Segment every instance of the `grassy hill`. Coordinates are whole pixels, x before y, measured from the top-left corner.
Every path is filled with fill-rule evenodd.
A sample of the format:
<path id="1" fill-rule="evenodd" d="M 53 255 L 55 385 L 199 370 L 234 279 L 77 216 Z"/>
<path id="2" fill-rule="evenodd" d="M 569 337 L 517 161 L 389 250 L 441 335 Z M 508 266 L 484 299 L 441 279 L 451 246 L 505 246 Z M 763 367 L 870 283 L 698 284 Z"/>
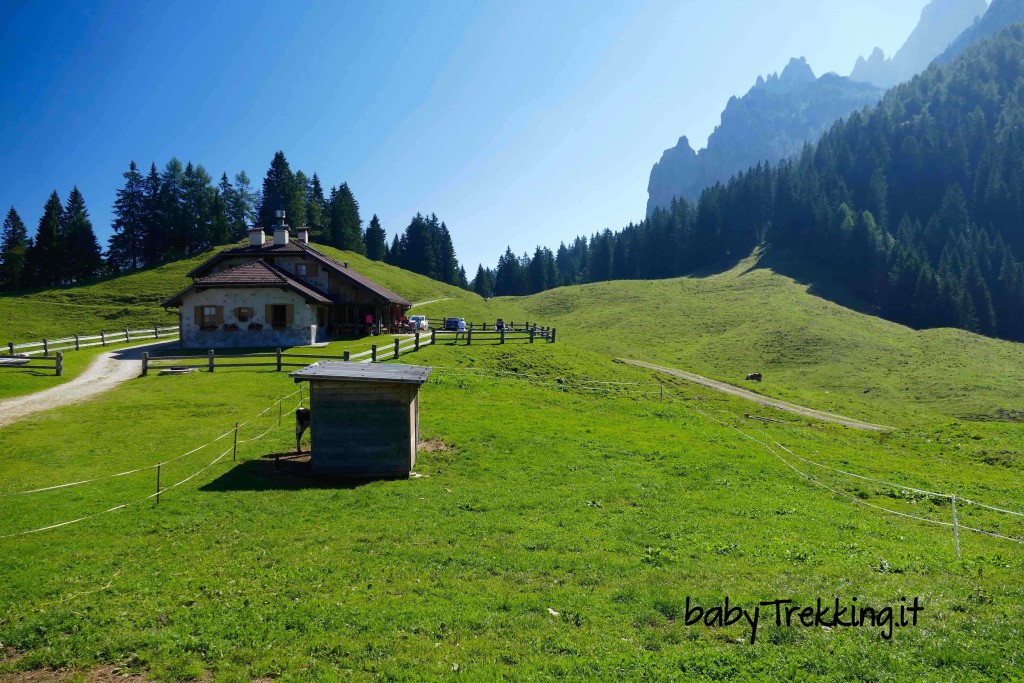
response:
<path id="1" fill-rule="evenodd" d="M 436 368 L 422 392 L 420 479 L 352 485 L 313 480 L 294 467 L 274 468 L 272 456 L 295 446 L 288 418 L 277 428 L 277 409 L 248 421 L 296 387 L 286 373 L 242 368 L 174 377 L 151 374 L 84 403 L 41 413 L 0 430 L 0 641 L 0 672 L 113 664 L 163 680 L 360 680 L 462 677 L 473 679 L 1011 680 L 1024 674 L 1022 652 L 1006 646 L 1020 634 L 1024 546 L 962 530 L 959 560 L 952 539 L 950 500 L 918 494 L 906 487 L 949 493 L 1011 510 L 1023 510 L 1024 425 L 999 420 L 998 408 L 1020 409 L 1021 347 L 950 330 L 918 332 L 857 313 L 808 293 L 806 286 L 750 261 L 724 273 L 654 282 L 617 282 L 558 289 L 534 297 L 489 300 L 352 254 L 331 253 L 414 301 L 445 299 L 421 308 L 433 316 L 460 315 L 472 321 L 529 320 L 558 326 L 559 344 L 457 345 L 442 343 L 402 359 Z M 723 627 L 686 624 L 686 604 L 720 605 L 727 594 L 734 606 L 788 598 L 803 606 L 836 598 L 882 608 L 918 597 L 926 607 L 919 628 L 897 628 L 888 642 L 877 627 L 826 629 L 777 626 L 764 614 L 754 646 L 744 623 Z M 751 404 L 616 362 L 617 357 L 641 358 L 737 382 L 751 369 L 765 372 L 764 393 L 899 426 L 893 434 L 862 433 L 758 407 L 757 413 L 782 424 L 744 420 Z M 6 323 L 40 303 L 83 310 L 83 325 L 120 306 L 141 308 L 182 286 L 195 260 L 84 287 L 5 298 Z M 163 466 L 164 487 L 197 475 L 161 498 L 102 513 L 153 492 L 154 470 L 24 496 L 4 494 L 131 470 L 185 454 L 243 421 L 238 461 L 231 461 L 230 438 Z M 1024 539 L 1024 527 L 1017 518 L 961 502 L 960 523 Z M 98 513 L 97 517 L 34 535 L 3 536 Z M 972 423 L 949 419 L 967 413 L 984 419 Z M 879 507 L 933 522 L 886 514 Z"/>

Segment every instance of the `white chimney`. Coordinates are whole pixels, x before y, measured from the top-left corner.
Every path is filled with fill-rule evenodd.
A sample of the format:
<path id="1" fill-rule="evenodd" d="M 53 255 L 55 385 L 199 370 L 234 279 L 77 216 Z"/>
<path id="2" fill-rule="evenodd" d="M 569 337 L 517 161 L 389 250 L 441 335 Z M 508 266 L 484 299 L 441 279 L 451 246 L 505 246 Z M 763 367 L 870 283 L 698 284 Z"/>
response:
<path id="1" fill-rule="evenodd" d="M 286 215 L 284 210 L 279 210 L 275 212 L 279 222 L 274 227 L 274 245 L 279 246 L 287 245 L 289 242 L 289 233 L 287 224 L 285 224 L 285 217 Z"/>
<path id="2" fill-rule="evenodd" d="M 305 244 L 309 244 L 309 230 L 307 226 L 302 226 L 298 228 L 298 239 L 301 243 Z"/>
<path id="3" fill-rule="evenodd" d="M 256 247 L 260 247 L 264 245 L 265 239 L 265 233 L 262 226 L 254 226 L 248 230 L 250 245 Z"/>

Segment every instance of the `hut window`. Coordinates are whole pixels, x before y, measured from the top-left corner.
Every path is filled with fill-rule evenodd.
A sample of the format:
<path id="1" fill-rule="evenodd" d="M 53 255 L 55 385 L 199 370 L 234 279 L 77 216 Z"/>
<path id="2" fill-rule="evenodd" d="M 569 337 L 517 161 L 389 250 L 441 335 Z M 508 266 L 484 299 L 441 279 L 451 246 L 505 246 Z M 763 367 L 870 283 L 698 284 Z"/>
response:
<path id="1" fill-rule="evenodd" d="M 295 265 L 295 271 L 296 275 L 305 277 L 309 275 L 307 264 L 301 263 Z"/>
<path id="2" fill-rule="evenodd" d="M 249 322 L 253 315 L 253 308 L 249 307 L 239 307 L 235 309 L 235 313 L 236 317 L 239 322 Z"/>
<path id="3" fill-rule="evenodd" d="M 205 305 L 197 307 L 198 321 L 200 329 L 205 330 L 215 330 L 220 324 L 222 319 L 221 306 L 209 306 Z"/>
<path id="4" fill-rule="evenodd" d="M 287 327 L 287 305 L 278 305 L 276 304 L 271 306 L 271 323 L 273 328 L 283 328 Z"/>

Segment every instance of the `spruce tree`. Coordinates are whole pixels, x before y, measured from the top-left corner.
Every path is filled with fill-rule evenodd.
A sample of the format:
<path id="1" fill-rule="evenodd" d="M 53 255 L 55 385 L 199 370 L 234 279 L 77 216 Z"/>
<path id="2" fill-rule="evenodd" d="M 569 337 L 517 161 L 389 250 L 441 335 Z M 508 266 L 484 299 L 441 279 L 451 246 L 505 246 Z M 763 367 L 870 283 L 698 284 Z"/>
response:
<path id="1" fill-rule="evenodd" d="M 259 206 L 261 200 L 257 193 L 251 189 L 251 182 L 244 170 L 235 175 L 230 202 L 227 207 L 229 216 L 232 239 L 236 241 L 244 238 L 250 225 L 256 220 L 256 207 Z"/>
<path id="2" fill-rule="evenodd" d="M 262 196 L 258 216 L 259 224 L 268 229 L 277 223 L 276 212 L 283 209 L 286 213 L 286 221 L 300 226 L 306 219 L 306 191 L 298 181 L 282 151 L 277 151 L 274 156 L 263 182 Z"/>
<path id="3" fill-rule="evenodd" d="M 346 182 L 339 187 L 332 190 L 330 202 L 330 215 L 329 230 L 331 238 L 331 245 L 339 249 L 346 250 L 366 255 L 366 247 L 363 237 L 358 204 Z"/>
<path id="4" fill-rule="evenodd" d="M 66 269 L 62 279 L 67 282 L 81 282 L 96 277 L 103 267 L 101 249 L 88 216 L 84 198 L 75 186 L 69 196 L 63 212 L 61 229 L 62 241 L 61 248 L 63 252 Z"/>
<path id="5" fill-rule="evenodd" d="M 25 264 L 29 243 L 26 226 L 12 205 L 5 219 L 0 236 L 0 288 L 14 290 L 22 288 L 25 284 Z"/>
<path id="6" fill-rule="evenodd" d="M 147 266 L 163 262 L 166 258 L 166 253 L 169 243 L 169 232 L 162 209 L 162 184 L 161 177 L 154 162 L 151 162 L 151 169 L 144 182 L 144 204 L 143 231 L 144 237 L 142 246 L 143 264 Z"/>
<path id="7" fill-rule="evenodd" d="M 306 210 L 306 225 L 309 229 L 311 237 L 320 242 L 324 242 L 327 219 L 329 214 L 327 204 L 319 177 L 315 172 L 310 182 Z"/>
<path id="8" fill-rule="evenodd" d="M 386 234 L 376 214 L 374 214 L 366 230 L 365 235 L 366 253 L 368 258 L 377 261 L 383 261 L 387 250 Z"/>
<path id="9" fill-rule="evenodd" d="M 137 270 L 145 263 L 143 249 L 146 236 L 146 197 L 144 180 L 133 160 L 124 175 L 125 185 L 118 190 L 113 209 L 112 234 L 108 242 L 108 265 L 113 272 L 121 272 Z"/>

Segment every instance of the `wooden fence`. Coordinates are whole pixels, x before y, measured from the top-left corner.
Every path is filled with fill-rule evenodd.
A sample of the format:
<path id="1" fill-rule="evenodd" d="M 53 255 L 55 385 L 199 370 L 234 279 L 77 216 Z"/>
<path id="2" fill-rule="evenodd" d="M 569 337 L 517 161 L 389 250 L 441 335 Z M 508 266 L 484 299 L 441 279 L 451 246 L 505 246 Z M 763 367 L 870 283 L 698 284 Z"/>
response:
<path id="1" fill-rule="evenodd" d="M 46 358 L 52 353 L 63 351 L 74 350 L 96 346 L 105 346 L 149 339 L 165 339 L 177 337 L 179 330 L 178 326 L 168 327 L 160 327 L 155 325 L 150 328 L 135 330 L 126 329 L 113 332 L 102 332 L 96 335 L 81 335 L 77 334 L 59 339 L 44 339 L 38 342 L 30 342 L 18 344 L 10 341 L 7 346 L 9 357 L 23 357 L 41 354 Z"/>
<path id="2" fill-rule="evenodd" d="M 57 351 L 54 357 L 45 357 L 37 358 L 26 356 L 4 357 L 0 357 L 0 369 L 22 369 L 53 368 L 55 376 L 62 376 L 63 372 L 63 352 Z"/>
<path id="3" fill-rule="evenodd" d="M 515 339 L 533 344 L 538 338 L 554 344 L 556 338 L 555 329 L 538 327 L 516 332 L 499 332 L 469 331 L 461 333 L 432 330 L 428 336 L 418 332 L 386 345 L 373 344 L 369 350 L 353 354 L 346 350 L 342 356 L 311 353 L 287 353 L 278 348 L 273 352 L 226 355 L 217 355 L 213 349 L 208 350 L 207 355 L 151 356 L 145 351 L 142 355 L 142 375 L 147 376 L 150 369 L 171 370 L 187 370 L 202 369 L 213 373 L 218 366 L 223 368 L 246 367 L 274 367 L 278 372 L 287 367 L 304 367 L 318 360 L 340 360 L 350 362 L 375 362 L 399 358 L 401 354 L 418 351 L 423 346 L 438 343 L 438 339 L 450 338 L 457 342 L 463 339 L 468 346 L 473 341 L 496 341 L 502 344 Z M 297 363 L 291 359 L 300 359 Z"/>

